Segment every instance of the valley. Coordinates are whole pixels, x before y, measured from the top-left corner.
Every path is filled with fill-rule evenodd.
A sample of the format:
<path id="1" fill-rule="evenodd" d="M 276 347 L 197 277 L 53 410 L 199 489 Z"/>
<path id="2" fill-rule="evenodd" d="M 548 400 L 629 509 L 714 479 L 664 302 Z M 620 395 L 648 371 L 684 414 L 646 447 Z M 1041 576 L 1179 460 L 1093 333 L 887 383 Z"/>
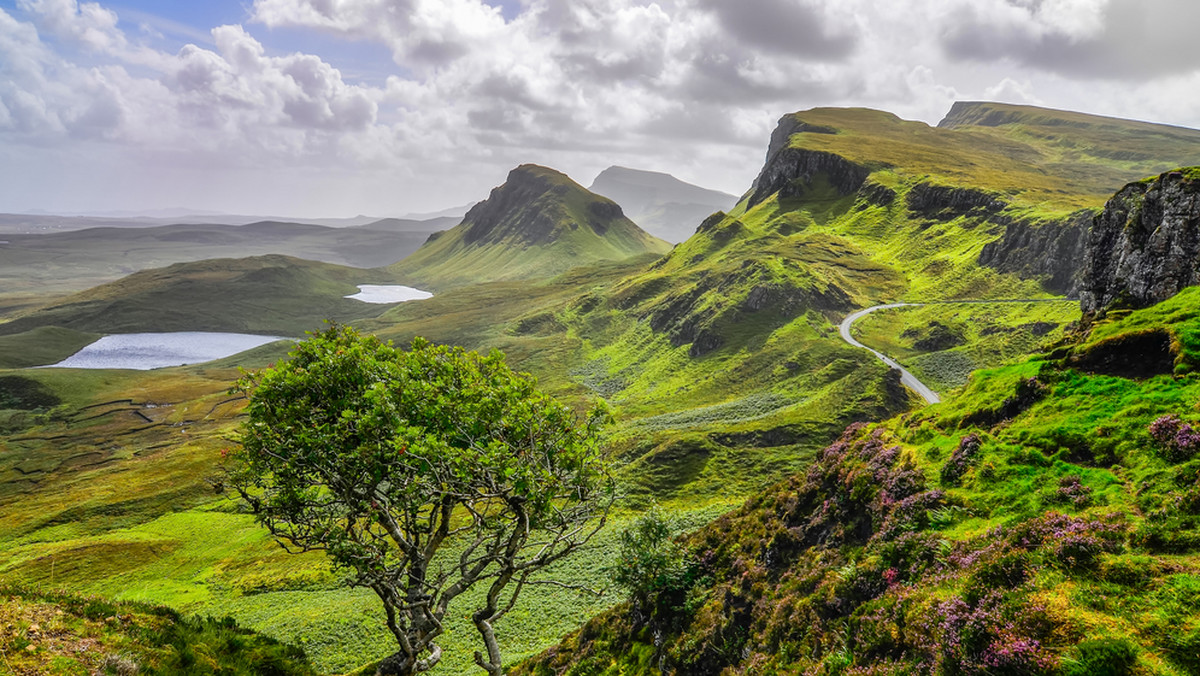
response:
<path id="1" fill-rule="evenodd" d="M 396 647 L 372 592 L 348 587 L 319 552 L 282 552 L 224 484 L 221 463 L 246 401 L 229 390 L 240 369 L 260 369 L 284 360 L 294 340 L 332 320 L 405 346 L 418 337 L 484 352 L 499 348 L 514 368 L 535 375 L 542 390 L 579 411 L 603 401 L 616 420 L 604 438 L 620 498 L 596 546 L 551 568 L 553 581 L 598 589 L 598 596 L 555 586 L 530 588 L 499 630 L 513 674 L 906 673 L 1076 673 L 1104 646 L 1133 655 L 1129 674 L 1195 674 L 1200 566 L 1193 440 L 1151 436 L 1150 425 L 1170 414 L 1191 425 L 1199 395 L 1195 265 L 1154 265 L 1159 250 L 1196 254 L 1195 175 L 1175 168 L 1200 164 L 1200 131 L 1024 106 L 963 102 L 935 127 L 874 110 L 821 108 L 786 115 L 770 140 L 762 170 L 742 198 L 678 226 L 643 229 L 618 195 L 621 181 L 644 180 L 637 214 L 663 213 L 670 204 L 713 206 L 722 193 L 688 191 L 652 172 L 606 171 L 588 190 L 555 169 L 522 164 L 462 219 L 428 232 L 372 225 L 337 229 L 295 225 L 181 226 L 7 237 L 1 274 L 23 279 L 0 299 L 0 581 L 14 589 L 58 590 L 168 606 L 188 616 L 229 615 L 246 627 L 303 648 L 318 673 L 368 673 Z M 106 335 L 187 331 L 253 334 L 263 344 L 209 361 L 148 371 L 28 368 L 62 361 Z M 622 532 L 657 505 L 691 561 L 686 585 L 632 598 L 612 584 Z M 470 673 L 474 630 L 465 616 L 448 622 L 439 674 Z M 154 251 L 132 249 L 126 231 Z M 147 269 L 121 269 L 126 255 Z"/>

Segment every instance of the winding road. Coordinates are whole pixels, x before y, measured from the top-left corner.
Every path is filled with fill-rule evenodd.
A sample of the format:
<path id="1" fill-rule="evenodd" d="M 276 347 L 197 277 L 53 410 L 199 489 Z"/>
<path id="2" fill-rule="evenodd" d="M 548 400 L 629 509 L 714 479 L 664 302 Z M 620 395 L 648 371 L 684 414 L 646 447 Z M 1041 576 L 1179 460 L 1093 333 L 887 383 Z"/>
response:
<path id="1" fill-rule="evenodd" d="M 929 404 L 936 404 L 942 402 L 939 395 L 896 361 L 880 352 L 869 347 L 856 340 L 851 333 L 851 328 L 854 322 L 871 313 L 880 310 L 907 307 L 920 307 L 928 305 L 973 304 L 1047 303 L 1052 302 L 1079 302 L 1068 299 L 1001 299 L 999 300 L 970 300 L 936 301 L 925 303 L 895 303 L 872 306 L 853 313 L 844 318 L 839 326 L 839 333 L 842 339 L 852 346 L 868 350 L 889 367 L 898 370 L 901 374 L 901 382 L 919 395 Z"/>

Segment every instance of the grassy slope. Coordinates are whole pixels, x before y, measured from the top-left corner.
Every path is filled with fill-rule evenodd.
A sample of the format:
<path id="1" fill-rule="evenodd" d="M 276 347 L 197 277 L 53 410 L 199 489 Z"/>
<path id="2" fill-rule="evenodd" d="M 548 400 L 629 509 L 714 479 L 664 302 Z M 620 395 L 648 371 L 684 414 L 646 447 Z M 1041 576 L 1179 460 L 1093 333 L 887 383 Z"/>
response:
<path id="1" fill-rule="evenodd" d="M 620 213 L 620 209 L 608 199 L 592 193 L 557 171 L 534 165 L 524 165 L 511 172 L 505 185 L 497 188 L 489 199 L 472 210 L 461 224 L 431 239 L 419 250 L 390 269 L 404 278 L 439 289 L 478 282 L 551 277 L 576 266 L 604 260 L 619 260 L 647 253 L 664 253 L 669 244 L 647 234 Z"/>
<path id="2" fill-rule="evenodd" d="M 243 226 L 205 225 L 176 225 L 147 228 L 104 228 L 36 235 L 8 235 L 0 249 L 0 287 L 6 296 L 24 292 L 43 294 L 73 292 L 115 280 L 141 270 L 206 259 L 278 254 L 362 268 L 378 267 L 398 261 L 416 250 L 434 229 L 432 224 L 422 231 L 391 231 L 366 228 L 333 228 L 292 223 L 264 222 Z"/>
<path id="3" fill-rule="evenodd" d="M 448 290 L 431 300 L 396 306 L 354 323 L 401 341 L 416 333 L 477 348 L 499 347 L 557 394 L 577 401 L 595 395 L 610 399 L 623 423 L 613 438 L 631 508 L 653 495 L 674 511 L 699 518 L 804 465 L 847 421 L 877 419 L 911 404 L 872 358 L 837 341 L 834 323 L 852 307 L 901 298 L 1037 295 L 1038 284 L 981 268 L 975 262 L 981 247 L 997 235 L 974 214 L 939 221 L 910 213 L 903 197 L 924 175 L 893 167 L 877 172 L 869 182 L 894 188 L 899 197 L 884 207 L 861 195 L 842 195 L 819 179 L 792 197 L 743 205 L 658 261 L 648 258 L 579 269 L 551 281 L 494 283 Z M 151 374 L 37 372 L 67 403 L 56 414 L 14 414 L 25 430 L 5 440 L 0 459 L 39 462 L 6 471 L 1 546 L 12 561 L 0 577 L 48 585 L 48 559 L 58 583 L 100 593 L 150 599 L 190 610 L 219 608 L 280 637 L 302 640 L 323 669 L 346 669 L 389 649 L 372 600 L 365 594 L 337 589 L 318 557 L 286 557 L 206 484 L 235 410 L 222 402 L 229 364 Z M 503 629 L 511 657 L 537 651 L 588 615 L 616 601 L 549 593 L 527 598 L 526 613 Z M 132 396 L 137 403 L 174 403 L 168 408 L 116 407 L 90 422 L 79 406 Z M 612 547 L 578 560 L 569 575 L 596 575 Z M 448 660 L 474 641 L 470 633 L 455 629 L 448 641 Z M 344 283 L 374 281 L 317 275 L 331 300 Z M 1031 318 L 1016 311 L 997 322 L 1018 326 Z M 254 364 L 279 358 L 266 347 Z M 165 424 L 147 425 L 137 412 Z M 457 674 L 457 660 L 442 671 Z"/>
<path id="4" fill-rule="evenodd" d="M 238 627 L 231 621 L 182 617 L 172 609 L 136 603 L 114 603 L 91 597 L 0 587 L 0 662 L 12 676 L 42 674 L 57 676 L 80 676 L 86 674 L 193 674 L 258 675 L 266 673 L 301 676 L 315 673 L 300 650 Z"/>
<path id="5" fill-rule="evenodd" d="M 953 126 L 933 127 L 874 110 L 817 108 L 790 116 L 811 125 L 838 130 L 837 134 L 807 133 L 792 136 L 792 146 L 831 152 L 876 170 L 911 177 L 927 177 L 938 183 L 976 187 L 1002 194 L 1024 206 L 1051 213 L 1101 206 L 1122 184 L 1178 166 L 1193 166 L 1200 158 L 1200 131 L 1033 107 L 998 104 L 976 104 L 962 109 Z"/>
<path id="6" fill-rule="evenodd" d="M 856 339 L 896 359 L 936 391 L 946 393 L 964 386 L 972 371 L 998 367 L 1044 349 L 1062 339 L 1069 327 L 1080 318 L 1078 303 L 1071 300 L 1053 303 L 1023 304 L 950 304 L 876 311 L 856 322 L 853 329 Z"/>
<path id="7" fill-rule="evenodd" d="M 596 620 L 560 648 L 525 666 L 523 673 L 647 674 L 661 655 L 675 668 L 713 673 L 729 665 L 762 673 L 921 673 L 1193 674 L 1200 670 L 1200 456 L 1174 457 L 1148 433 L 1151 421 L 1169 414 L 1195 424 L 1200 378 L 1189 366 L 1174 374 L 1136 380 L 1067 368 L 1068 361 L 1037 360 L 974 374 L 963 392 L 951 401 L 876 426 L 876 440 L 864 429 L 852 431 L 811 470 L 764 492 L 687 540 L 701 581 L 680 600 L 644 610 L 635 623 L 624 606 Z M 1152 325 L 1182 337 L 1200 329 L 1195 304 L 1199 287 L 1157 306 L 1102 324 L 1074 348 L 1075 356 L 1095 349 L 1099 341 L 1137 333 Z M 1177 356 L 1180 364 L 1196 364 L 1195 346 L 1183 341 Z M 964 452 L 970 436 L 980 440 L 975 452 Z"/>

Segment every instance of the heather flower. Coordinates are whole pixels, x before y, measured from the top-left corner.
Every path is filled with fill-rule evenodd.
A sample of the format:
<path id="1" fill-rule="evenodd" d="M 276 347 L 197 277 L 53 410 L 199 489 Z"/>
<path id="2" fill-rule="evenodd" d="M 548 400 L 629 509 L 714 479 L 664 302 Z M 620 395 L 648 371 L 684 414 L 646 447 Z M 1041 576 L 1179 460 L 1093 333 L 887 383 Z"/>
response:
<path id="1" fill-rule="evenodd" d="M 943 484 L 951 486 L 958 485 L 960 479 L 976 461 L 981 449 L 981 441 L 977 434 L 971 433 L 962 438 L 958 446 L 941 469 L 941 480 Z"/>
<path id="2" fill-rule="evenodd" d="M 1160 451 L 1167 460 L 1173 462 L 1180 462 L 1190 459 L 1200 448 L 1200 433 L 1189 423 L 1185 423 L 1176 415 L 1170 414 L 1161 416 L 1152 422 L 1148 429 L 1151 437 L 1157 444 Z"/>

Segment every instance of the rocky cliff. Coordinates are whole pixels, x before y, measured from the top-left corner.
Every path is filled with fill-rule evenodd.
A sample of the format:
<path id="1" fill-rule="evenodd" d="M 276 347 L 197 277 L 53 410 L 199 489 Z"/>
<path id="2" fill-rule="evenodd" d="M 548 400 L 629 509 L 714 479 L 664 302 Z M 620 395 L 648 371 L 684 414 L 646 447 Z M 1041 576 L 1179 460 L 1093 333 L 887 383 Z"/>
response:
<path id="1" fill-rule="evenodd" d="M 813 181 L 817 176 L 823 174 L 840 193 L 846 195 L 857 191 L 865 182 L 870 170 L 839 155 L 827 152 L 796 147 L 791 144 L 793 135 L 804 133 L 827 134 L 837 134 L 837 129 L 808 123 L 790 115 L 782 118 L 772 135 L 763 169 L 755 180 L 749 194 L 749 207 L 753 207 L 777 192 L 783 198 L 795 196 L 799 193 L 798 188 Z"/>
<path id="2" fill-rule="evenodd" d="M 1081 268 L 1088 229 L 1094 216 L 1092 210 L 1081 210 L 1063 221 L 1040 224 L 1018 221 L 1007 223 L 1002 237 L 984 246 L 979 255 L 978 262 L 997 271 L 1014 273 L 1023 278 L 1040 279 L 1047 290 L 1074 298 L 1080 294 Z"/>
<path id="3" fill-rule="evenodd" d="M 1087 238 L 1080 305 L 1086 315 L 1113 308 L 1141 308 L 1166 300 L 1186 287 L 1200 283 L 1200 167 L 1167 172 L 1157 177 L 1129 184 L 1115 195 L 1096 218 Z"/>

